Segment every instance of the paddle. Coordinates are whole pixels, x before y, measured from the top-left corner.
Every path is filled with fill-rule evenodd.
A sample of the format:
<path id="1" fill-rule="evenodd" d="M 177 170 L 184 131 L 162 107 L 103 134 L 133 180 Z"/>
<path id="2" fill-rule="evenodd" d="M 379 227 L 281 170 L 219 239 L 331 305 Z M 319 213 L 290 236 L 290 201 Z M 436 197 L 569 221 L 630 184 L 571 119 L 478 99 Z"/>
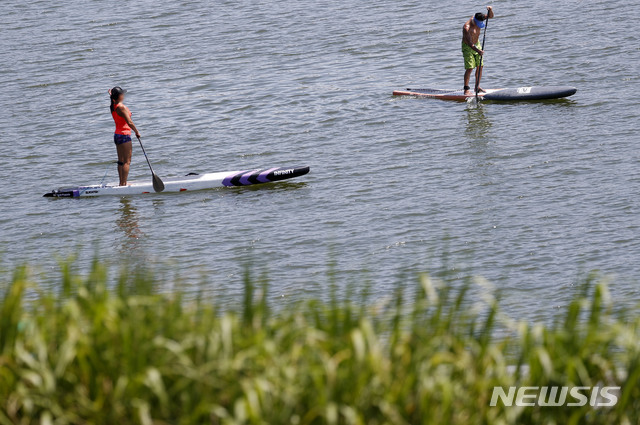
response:
<path id="1" fill-rule="evenodd" d="M 475 85 L 476 100 L 478 100 L 478 96 L 480 85 L 480 81 L 482 76 L 483 60 L 483 56 L 481 56 L 480 64 L 479 65 L 476 71 L 476 87 Z M 487 13 L 487 17 L 484 30 L 483 37 L 482 46 L 482 50 L 484 53 L 485 45 L 486 33 L 488 25 L 489 18 Z"/>
<path id="2" fill-rule="evenodd" d="M 155 174 L 148 158 L 145 150 L 142 144 L 140 137 L 137 137 L 143 152 L 152 174 L 152 179 L 153 187 L 155 192 L 162 192 L 165 188 L 164 184 L 160 178 Z"/>

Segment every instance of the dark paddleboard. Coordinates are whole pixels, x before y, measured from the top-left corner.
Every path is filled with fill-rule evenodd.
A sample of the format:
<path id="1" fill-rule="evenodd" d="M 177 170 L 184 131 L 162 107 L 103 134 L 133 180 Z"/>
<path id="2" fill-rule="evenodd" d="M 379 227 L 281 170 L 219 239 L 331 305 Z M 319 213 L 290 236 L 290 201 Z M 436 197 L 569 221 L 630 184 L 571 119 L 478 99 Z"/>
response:
<path id="1" fill-rule="evenodd" d="M 488 89 L 483 93 L 479 93 L 479 98 L 484 99 L 498 101 L 523 101 L 534 100 L 557 99 L 571 96 L 577 92 L 577 88 L 566 86 L 535 86 L 531 87 L 527 87 L 496 89 Z M 396 96 L 407 96 L 433 98 L 444 100 L 464 101 L 468 99 L 475 98 L 475 94 L 465 95 L 463 90 L 451 90 L 426 88 L 428 89 L 415 89 L 397 90 L 392 93 Z"/>
<path id="2" fill-rule="evenodd" d="M 532 87 L 524 87 L 499 90 L 485 95 L 483 99 L 499 101 L 517 101 L 536 100 L 557 99 L 571 96 L 577 92 L 577 88 L 566 86 L 534 86 Z"/>

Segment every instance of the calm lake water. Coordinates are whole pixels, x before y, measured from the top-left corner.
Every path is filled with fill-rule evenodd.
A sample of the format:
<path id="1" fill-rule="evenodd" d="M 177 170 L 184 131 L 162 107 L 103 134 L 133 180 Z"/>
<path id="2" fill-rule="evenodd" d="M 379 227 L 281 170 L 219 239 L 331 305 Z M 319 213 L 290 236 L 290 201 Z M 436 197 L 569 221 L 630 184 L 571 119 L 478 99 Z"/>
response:
<path id="1" fill-rule="evenodd" d="M 566 302 L 580 276 L 592 269 L 615 276 L 611 289 L 615 300 L 640 301 L 637 283 L 640 276 L 640 179 L 638 151 L 640 40 L 628 27 L 640 19 L 638 1 L 493 2 L 497 18 L 488 25 L 484 88 L 571 84 L 580 90 L 571 100 L 517 104 L 448 102 L 391 97 L 392 90 L 408 87 L 462 87 L 461 25 L 483 6 L 477 2 L 371 1 L 137 1 L 117 10 L 110 1 L 4 1 L 0 22 L 0 129 L 4 158 L 0 178 L 3 194 L 0 215 L 1 257 L 5 270 L 25 261 L 52 285 L 58 259 L 75 254 L 81 269 L 97 253 L 114 265 L 129 260 L 179 274 L 189 289 L 239 288 L 244 264 L 251 262 L 271 276 L 274 297 L 301 296 L 326 288 L 330 263 L 340 284 L 371 282 L 374 293 L 386 296 L 402 274 L 409 284 L 418 271 L 439 270 L 444 257 L 460 275 L 482 275 L 502 288 L 506 306 L 515 313 L 538 319 Z M 41 194 L 58 186 L 99 183 L 108 169 L 107 181 L 117 180 L 107 89 L 118 84 L 130 90 L 127 100 L 157 174 L 166 176 L 249 168 L 310 164 L 311 174 L 291 183 L 248 189 L 227 189 L 132 198 L 44 199 Z M 150 178 L 140 150 L 134 145 L 133 178 Z"/>

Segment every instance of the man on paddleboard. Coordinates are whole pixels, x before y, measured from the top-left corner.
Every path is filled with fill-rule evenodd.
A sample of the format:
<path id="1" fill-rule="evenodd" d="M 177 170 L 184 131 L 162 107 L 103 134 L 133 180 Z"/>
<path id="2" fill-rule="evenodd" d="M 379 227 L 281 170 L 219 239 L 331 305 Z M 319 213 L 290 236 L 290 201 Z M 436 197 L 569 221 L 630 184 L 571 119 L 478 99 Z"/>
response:
<path id="1" fill-rule="evenodd" d="M 487 6 L 488 14 L 477 13 L 465 23 L 463 27 L 462 48 L 465 69 L 464 82 L 464 87 L 465 95 L 471 96 L 473 93 L 470 88 L 469 83 L 472 70 L 483 66 L 483 51 L 479 40 L 482 29 L 485 27 L 485 20 L 494 18 L 494 14 L 491 6 Z M 478 88 L 479 93 L 485 90 Z M 478 78 L 476 73 L 476 79 Z"/>

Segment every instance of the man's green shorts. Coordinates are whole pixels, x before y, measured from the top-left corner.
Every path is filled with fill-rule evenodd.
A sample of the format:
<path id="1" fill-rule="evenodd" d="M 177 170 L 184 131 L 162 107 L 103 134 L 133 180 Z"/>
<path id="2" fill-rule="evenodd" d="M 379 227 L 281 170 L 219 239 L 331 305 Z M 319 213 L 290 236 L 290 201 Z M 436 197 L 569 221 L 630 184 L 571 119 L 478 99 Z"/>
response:
<path id="1" fill-rule="evenodd" d="M 463 42 L 462 45 L 462 50 L 464 62 L 465 69 L 472 69 L 478 67 L 480 64 L 484 66 L 484 61 L 479 54 L 468 45 Z M 478 49 L 482 49 L 479 40 L 476 46 Z M 480 63 L 482 59 L 482 64 Z"/>

